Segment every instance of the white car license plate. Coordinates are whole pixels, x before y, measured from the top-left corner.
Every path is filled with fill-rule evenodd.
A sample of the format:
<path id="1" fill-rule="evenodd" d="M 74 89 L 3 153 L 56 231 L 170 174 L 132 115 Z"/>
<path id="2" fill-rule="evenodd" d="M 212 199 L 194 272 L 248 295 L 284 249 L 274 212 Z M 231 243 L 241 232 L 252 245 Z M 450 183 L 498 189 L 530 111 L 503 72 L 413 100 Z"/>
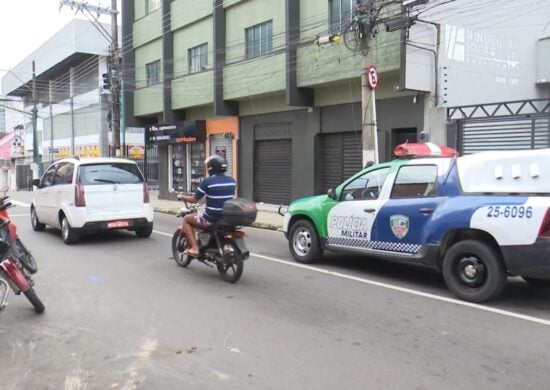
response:
<path id="1" fill-rule="evenodd" d="M 129 221 L 127 220 L 118 220 L 116 221 L 111 221 L 107 222 L 107 228 L 111 229 L 114 228 L 121 228 L 128 227 L 129 225 Z"/>

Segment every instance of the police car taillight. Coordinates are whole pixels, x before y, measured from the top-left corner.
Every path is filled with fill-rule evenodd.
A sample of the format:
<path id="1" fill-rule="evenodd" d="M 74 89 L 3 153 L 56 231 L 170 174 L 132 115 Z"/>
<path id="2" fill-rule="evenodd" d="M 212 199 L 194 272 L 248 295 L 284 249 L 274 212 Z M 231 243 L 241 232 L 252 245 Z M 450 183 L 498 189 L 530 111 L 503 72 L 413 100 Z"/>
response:
<path id="1" fill-rule="evenodd" d="M 539 236 L 539 237 L 546 238 L 550 238 L 550 208 L 549 208 L 544 218 L 540 229 Z"/>
<path id="2" fill-rule="evenodd" d="M 456 157 L 460 154 L 454 149 L 446 146 L 440 146 L 429 142 L 424 143 L 407 143 L 401 144 L 395 147 L 393 152 L 396 157 Z"/>

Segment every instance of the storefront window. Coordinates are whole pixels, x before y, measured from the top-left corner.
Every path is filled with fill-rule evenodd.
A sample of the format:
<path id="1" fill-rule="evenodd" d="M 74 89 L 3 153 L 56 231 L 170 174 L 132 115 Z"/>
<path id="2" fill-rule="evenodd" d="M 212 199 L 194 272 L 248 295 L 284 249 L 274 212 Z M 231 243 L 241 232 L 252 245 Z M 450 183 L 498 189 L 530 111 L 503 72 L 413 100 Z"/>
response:
<path id="1" fill-rule="evenodd" d="M 205 171 L 204 163 L 205 159 L 205 145 L 202 143 L 195 144 L 190 144 L 191 170 L 191 191 L 195 192 L 198 186 L 204 177 Z"/>
<path id="2" fill-rule="evenodd" d="M 187 170 L 186 145 L 179 144 L 177 145 L 172 145 L 171 148 L 172 152 L 171 161 L 172 180 L 171 181 L 173 190 L 176 192 L 187 192 Z"/>
<path id="3" fill-rule="evenodd" d="M 203 143 L 198 143 L 194 144 L 181 144 L 171 145 L 171 182 L 172 190 L 176 192 L 190 192 L 194 193 L 203 179 L 205 174 L 204 164 L 205 156 L 205 147 Z"/>

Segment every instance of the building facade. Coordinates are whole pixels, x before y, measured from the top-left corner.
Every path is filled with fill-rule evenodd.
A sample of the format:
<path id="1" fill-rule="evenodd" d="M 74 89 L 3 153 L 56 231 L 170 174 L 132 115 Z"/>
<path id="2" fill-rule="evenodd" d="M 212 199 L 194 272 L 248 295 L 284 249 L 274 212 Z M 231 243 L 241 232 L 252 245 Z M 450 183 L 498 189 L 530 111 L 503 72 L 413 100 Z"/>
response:
<path id="1" fill-rule="evenodd" d="M 224 153 L 238 179 L 238 192 L 242 196 L 269 203 L 287 203 L 293 198 L 325 191 L 361 168 L 362 153 L 361 140 L 362 119 L 361 106 L 361 55 L 350 51 L 343 45 L 320 46 L 313 44 L 315 37 L 341 27 L 334 24 L 351 20 L 339 1 L 338 16 L 332 1 L 298 0 L 263 1 L 259 0 L 198 2 L 190 0 L 160 1 L 124 0 L 123 5 L 123 66 L 133 87 L 127 94 L 127 122 L 137 126 L 177 125 L 189 128 L 205 122 L 205 137 L 180 137 L 171 144 L 160 145 L 160 197 L 175 198 L 175 191 L 193 191 L 195 163 L 210 153 Z M 424 127 L 424 99 L 412 92 L 396 92 L 395 87 L 399 82 L 400 51 L 399 34 L 381 32 L 376 39 L 374 60 L 381 77 L 380 87 L 377 91 L 378 132 L 381 160 L 389 159 L 394 145 L 402 141 L 415 141 Z M 181 167 L 176 168 L 173 161 L 180 160 Z M 355 2 L 347 1 L 349 10 Z M 133 74 L 129 69 L 133 63 L 135 67 Z"/>
<path id="2" fill-rule="evenodd" d="M 444 117 L 448 126 L 447 142 L 464 154 L 490 150 L 508 150 L 546 148 L 550 147 L 550 21 L 550 7 L 546 4 L 525 0 L 499 2 L 464 0 L 459 3 L 453 2 L 430 1 L 416 23 L 408 30 L 402 65 L 402 83 L 405 88 L 429 92 L 434 106 L 446 109 Z"/>
<path id="3" fill-rule="evenodd" d="M 16 66 L 2 78 L 2 91 L 9 97 L 20 97 L 23 102 L 23 111 L 30 114 L 36 101 L 37 121 L 38 152 L 44 165 L 59 158 L 71 156 L 91 157 L 110 156 L 110 93 L 102 87 L 103 81 L 102 75 L 108 71 L 107 58 L 109 51 L 109 43 L 93 23 L 79 19 L 74 19 Z M 33 164 L 33 124 L 31 115 L 25 115 L 22 122 L 24 153 L 15 160 L 18 166 L 18 184 L 20 188 L 27 185 Z M 136 144 L 143 148 L 143 130 L 139 133 L 131 132 L 127 135 L 129 145 Z M 36 77 L 33 85 L 33 63 Z M 109 25 L 103 25 L 104 29 L 109 30 Z M 33 176 L 41 169 L 36 169 Z M 36 95 L 33 99 L 33 88 Z"/>
<path id="4" fill-rule="evenodd" d="M 129 87 L 126 94 L 126 121 L 134 125 L 158 130 L 162 127 L 177 129 L 168 142 L 159 142 L 160 197 L 173 199 L 178 191 L 192 191 L 203 173 L 196 173 L 199 161 L 212 152 L 225 153 L 238 179 L 238 194 L 267 204 L 287 203 L 294 198 L 324 192 L 362 167 L 362 127 L 363 121 L 361 74 L 363 55 L 349 50 L 342 42 L 325 45 L 314 44 L 319 36 L 344 32 L 352 20 L 355 0 L 218 0 L 197 2 L 192 0 L 123 0 L 123 65 Z M 403 142 L 430 141 L 455 146 L 466 153 L 488 148 L 497 133 L 488 133 L 481 138 L 481 146 L 472 149 L 465 140 L 484 131 L 462 118 L 454 118 L 466 104 L 493 104 L 504 96 L 518 100 L 546 99 L 549 95 L 545 87 L 535 83 L 536 40 L 534 28 L 528 28 L 533 13 L 519 14 L 523 36 L 517 37 L 502 28 L 509 22 L 503 10 L 468 0 L 468 7 L 459 7 L 451 2 L 435 1 L 405 9 L 382 1 L 381 21 L 403 14 L 416 16 L 414 25 L 387 32 L 384 23 L 378 24 L 376 36 L 370 42 L 370 57 L 378 70 L 380 82 L 376 93 L 377 131 L 380 161 L 391 160 L 394 146 Z M 526 89 L 523 79 L 518 89 L 513 77 L 517 60 L 533 82 Z M 543 118 L 535 124 L 537 130 L 547 124 Z M 488 18 L 496 12 L 503 12 L 502 19 Z M 545 110 L 543 101 L 537 108 L 544 118 Z M 532 7 L 527 0 L 519 0 L 525 7 Z M 510 66 L 511 74 L 498 71 Z M 223 122 L 222 130 L 212 124 Z"/>

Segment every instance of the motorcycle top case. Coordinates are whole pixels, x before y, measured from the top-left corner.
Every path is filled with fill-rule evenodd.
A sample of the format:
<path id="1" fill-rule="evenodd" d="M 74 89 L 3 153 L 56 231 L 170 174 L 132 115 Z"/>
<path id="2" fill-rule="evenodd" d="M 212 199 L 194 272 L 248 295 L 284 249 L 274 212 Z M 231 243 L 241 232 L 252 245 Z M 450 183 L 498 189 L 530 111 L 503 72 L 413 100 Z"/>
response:
<path id="1" fill-rule="evenodd" d="M 250 225 L 255 221 L 257 214 L 257 210 L 256 203 L 250 200 L 243 198 L 235 198 L 224 202 L 222 214 L 224 220 L 228 223 L 232 225 L 246 226 Z"/>

